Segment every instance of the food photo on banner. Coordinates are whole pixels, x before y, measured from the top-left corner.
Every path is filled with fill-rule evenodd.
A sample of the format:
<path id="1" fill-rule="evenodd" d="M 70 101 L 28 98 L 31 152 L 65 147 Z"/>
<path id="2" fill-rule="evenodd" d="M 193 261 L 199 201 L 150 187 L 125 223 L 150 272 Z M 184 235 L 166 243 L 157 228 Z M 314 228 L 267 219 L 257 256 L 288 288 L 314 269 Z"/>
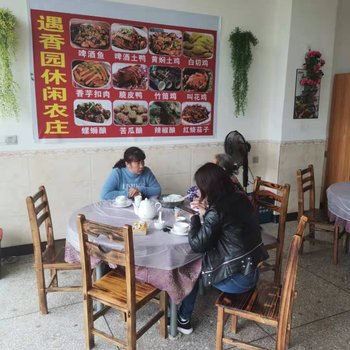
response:
<path id="1" fill-rule="evenodd" d="M 112 3 L 106 3 L 106 8 L 92 2 L 87 10 L 81 10 L 76 0 L 61 4 L 48 4 L 42 0 L 30 0 L 30 15 L 32 35 L 34 81 L 32 87 L 34 103 L 34 119 L 36 127 L 36 139 L 41 140 L 49 139 L 56 140 L 75 139 L 171 136 L 214 136 L 216 79 L 219 17 L 181 12 L 181 21 L 169 20 L 179 15 L 177 11 L 154 9 L 157 16 L 151 18 L 145 17 L 145 8 L 141 6 Z M 110 13 L 123 15 L 111 18 Z M 143 16 L 133 14 L 143 12 Z M 199 20 L 193 21 L 193 15 Z M 199 28 L 193 27 L 194 22 Z"/>

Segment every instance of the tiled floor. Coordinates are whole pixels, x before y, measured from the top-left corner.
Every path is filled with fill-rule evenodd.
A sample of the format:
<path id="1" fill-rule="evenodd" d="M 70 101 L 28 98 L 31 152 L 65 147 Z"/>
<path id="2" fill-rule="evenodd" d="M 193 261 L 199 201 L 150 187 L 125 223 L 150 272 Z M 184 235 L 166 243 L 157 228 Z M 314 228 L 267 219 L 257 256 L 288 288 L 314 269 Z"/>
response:
<path id="1" fill-rule="evenodd" d="M 38 311 L 35 276 L 32 266 L 33 256 L 23 256 L 13 263 L 4 263 L 2 267 L 2 277 L 0 281 L 0 350 L 11 350 L 53 349 L 76 350 L 84 349 L 84 332 L 81 295 L 74 293 L 54 293 L 49 295 L 49 315 L 41 315 Z M 297 282 L 298 295 L 294 306 L 292 335 L 290 349 L 342 349 L 350 349 L 350 257 L 341 252 L 339 266 L 334 266 L 331 262 L 331 245 L 319 243 L 311 247 L 306 243 L 304 253 L 300 260 Z M 182 349 L 215 349 L 216 311 L 214 303 L 217 292 L 212 289 L 207 289 L 205 295 L 199 297 L 193 319 L 194 333 L 188 336 L 180 335 L 175 339 L 161 339 L 155 326 L 138 340 L 138 350 L 165 349 L 169 350 Z M 259 326 L 251 323 L 240 322 L 238 336 L 257 344 L 273 349 L 275 332 L 272 328 Z M 119 315 L 111 312 L 106 318 L 111 332 L 119 332 Z M 287 227 L 287 238 L 286 247 L 288 247 L 291 236 L 295 229 L 296 222 L 288 222 Z M 96 349 L 106 350 L 116 348 L 96 338 Z M 79 284 L 80 278 L 79 272 L 73 276 L 66 274 L 63 279 L 75 279 Z M 276 229 L 276 224 L 265 224 L 264 229 Z M 147 313 L 147 309 L 140 312 L 140 319 Z M 105 321 L 101 320 L 102 326 L 108 331 Z"/>

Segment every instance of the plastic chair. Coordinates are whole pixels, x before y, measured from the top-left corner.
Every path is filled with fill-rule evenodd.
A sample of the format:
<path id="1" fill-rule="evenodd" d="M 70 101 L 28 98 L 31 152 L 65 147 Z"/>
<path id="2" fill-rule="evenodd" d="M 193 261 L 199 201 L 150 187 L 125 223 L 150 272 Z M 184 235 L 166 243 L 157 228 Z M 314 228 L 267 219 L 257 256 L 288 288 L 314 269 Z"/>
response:
<path id="1" fill-rule="evenodd" d="M 224 333 L 224 327 L 228 317 L 232 320 L 231 330 L 235 334 L 237 330 L 237 318 L 239 317 L 256 322 L 275 327 L 277 331 L 275 350 L 283 350 L 287 348 L 289 342 L 291 327 L 293 303 L 296 295 L 295 286 L 299 255 L 298 253 L 302 243 L 304 228 L 307 221 L 306 217 L 302 216 L 300 220 L 295 234 L 292 239 L 287 260 L 286 268 L 282 285 L 278 285 L 274 283 L 262 282 L 253 290 L 249 292 L 241 294 L 230 294 L 224 293 L 220 294 L 216 302 L 218 310 L 216 341 L 216 350 L 222 350 L 224 343 L 244 349 L 257 350 L 267 350 L 263 348 L 232 338 L 226 337 Z"/>
<path id="2" fill-rule="evenodd" d="M 115 227 L 87 220 L 84 215 L 79 214 L 77 218 L 77 224 L 79 232 L 81 261 L 83 272 L 83 292 L 84 300 L 83 304 L 84 310 L 86 345 L 86 349 L 91 349 L 95 344 L 94 336 L 98 336 L 107 341 L 117 346 L 132 350 L 136 350 L 136 342 L 146 331 L 160 320 L 160 333 L 164 338 L 168 338 L 167 319 L 167 293 L 156 288 L 149 284 L 135 281 L 134 262 L 133 235 L 131 226 Z M 94 321 L 105 314 L 109 308 L 117 309 L 124 314 L 126 326 L 126 339 L 121 339 L 95 328 Z M 136 312 L 149 302 L 155 299 L 160 294 L 159 300 L 156 300 L 159 305 L 159 309 L 140 329 L 136 331 Z M 91 257 L 96 257 L 110 265 L 117 265 L 119 269 L 114 269 L 93 283 L 91 275 Z M 100 235 L 108 239 L 108 249 L 101 247 L 96 240 Z M 103 304 L 103 308 L 93 315 L 93 300 Z"/>
<path id="3" fill-rule="evenodd" d="M 34 255 L 34 266 L 36 275 L 39 303 L 40 310 L 43 315 L 48 313 L 47 293 L 54 292 L 82 292 L 82 286 L 59 286 L 58 281 L 58 271 L 77 270 L 81 269 L 80 263 L 68 263 L 64 261 L 65 244 L 65 240 L 55 241 L 51 216 L 47 194 L 44 186 L 40 186 L 38 191 L 34 196 L 30 196 L 26 198 L 27 207 L 32 234 Z M 47 285 L 45 279 L 45 270 L 49 270 L 51 278 Z M 47 242 L 45 247 L 43 248 L 41 237 L 41 231 Z"/>

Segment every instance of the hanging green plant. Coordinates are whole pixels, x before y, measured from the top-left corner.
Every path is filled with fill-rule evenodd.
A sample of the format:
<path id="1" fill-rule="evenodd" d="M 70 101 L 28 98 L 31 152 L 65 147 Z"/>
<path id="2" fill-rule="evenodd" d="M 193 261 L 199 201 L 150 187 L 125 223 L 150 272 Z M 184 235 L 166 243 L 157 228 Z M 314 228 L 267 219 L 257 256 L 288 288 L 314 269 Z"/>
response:
<path id="1" fill-rule="evenodd" d="M 9 9 L 0 8 L 0 85 L 0 117 L 17 117 L 19 112 L 19 107 L 16 95 L 18 85 L 14 80 L 11 68 L 11 62 L 15 57 L 17 45 L 16 26 L 16 18 Z"/>
<path id="2" fill-rule="evenodd" d="M 233 81 L 232 92 L 235 105 L 235 115 L 237 116 L 241 113 L 244 115 L 247 103 L 248 81 L 248 71 L 253 60 L 251 46 L 254 46 L 258 44 L 258 39 L 249 31 L 241 31 L 239 27 L 236 27 L 234 31 L 231 32 L 229 39 L 231 50 L 231 62 L 233 70 Z"/>

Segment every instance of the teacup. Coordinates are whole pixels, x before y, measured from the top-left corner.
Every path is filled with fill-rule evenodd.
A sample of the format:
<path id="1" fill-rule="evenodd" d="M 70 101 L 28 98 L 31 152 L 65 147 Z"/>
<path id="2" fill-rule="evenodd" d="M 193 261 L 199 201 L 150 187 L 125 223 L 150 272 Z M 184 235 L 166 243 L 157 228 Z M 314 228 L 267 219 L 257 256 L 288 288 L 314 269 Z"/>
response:
<path id="1" fill-rule="evenodd" d="M 127 201 L 127 199 L 125 195 L 119 195 L 121 196 L 117 196 L 115 199 L 115 203 L 118 205 L 126 205 Z"/>
<path id="2" fill-rule="evenodd" d="M 173 226 L 173 230 L 178 233 L 186 233 L 188 230 L 190 225 L 188 223 L 180 221 L 176 222 L 175 222 Z"/>
<path id="3" fill-rule="evenodd" d="M 163 220 L 159 221 L 159 220 L 155 221 L 154 222 L 154 227 L 159 230 L 163 229 L 165 226 L 165 221 Z"/>
<path id="4" fill-rule="evenodd" d="M 134 197 L 134 204 L 137 206 L 135 207 L 139 207 L 142 200 L 142 196 L 140 195 L 138 195 Z"/>

